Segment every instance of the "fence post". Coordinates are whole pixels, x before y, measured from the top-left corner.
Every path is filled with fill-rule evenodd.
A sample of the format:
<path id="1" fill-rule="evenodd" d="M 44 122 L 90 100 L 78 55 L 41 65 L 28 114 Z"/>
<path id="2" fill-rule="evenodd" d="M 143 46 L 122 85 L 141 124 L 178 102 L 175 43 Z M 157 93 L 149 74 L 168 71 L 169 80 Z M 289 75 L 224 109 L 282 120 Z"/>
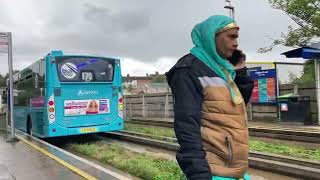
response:
<path id="1" fill-rule="evenodd" d="M 148 106 L 147 101 L 148 97 L 143 96 L 146 98 L 144 98 L 145 110 L 145 117 L 148 117 Z"/>
<path id="2" fill-rule="evenodd" d="M 143 94 L 142 97 L 142 117 L 145 117 L 145 98 Z"/>
<path id="3" fill-rule="evenodd" d="M 123 112 L 124 110 L 123 114 L 124 116 L 122 117 L 126 119 L 123 120 L 126 121 L 127 115 L 127 108 L 126 103 L 127 105 L 126 100 L 127 100 L 126 96 L 123 96 L 123 106 L 124 104 Z"/>
<path id="4" fill-rule="evenodd" d="M 130 120 L 132 116 L 132 105 L 130 100 L 129 112 Z"/>
<path id="5" fill-rule="evenodd" d="M 168 93 L 166 93 L 165 102 L 165 118 L 169 117 L 168 116 L 168 107 L 169 109 L 168 104 Z"/>

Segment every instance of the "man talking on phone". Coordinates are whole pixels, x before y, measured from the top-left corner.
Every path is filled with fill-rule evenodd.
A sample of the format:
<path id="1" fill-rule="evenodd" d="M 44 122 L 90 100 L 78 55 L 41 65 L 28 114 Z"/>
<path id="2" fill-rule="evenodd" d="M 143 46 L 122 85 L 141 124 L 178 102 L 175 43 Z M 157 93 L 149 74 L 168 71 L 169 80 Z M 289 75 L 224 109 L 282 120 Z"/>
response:
<path id="1" fill-rule="evenodd" d="M 191 34 L 194 46 L 190 51 L 190 53 L 181 58 L 166 74 L 167 79 L 172 91 L 174 102 L 174 128 L 180 147 L 177 153 L 177 160 L 188 180 L 251 179 L 247 173 L 248 167 L 248 156 L 249 152 L 247 118 L 245 105 L 249 101 L 253 87 L 253 82 L 247 75 L 247 69 L 245 66 L 245 55 L 241 51 L 237 50 L 238 45 L 239 27 L 234 20 L 226 16 L 217 15 L 208 18 L 194 27 Z"/>

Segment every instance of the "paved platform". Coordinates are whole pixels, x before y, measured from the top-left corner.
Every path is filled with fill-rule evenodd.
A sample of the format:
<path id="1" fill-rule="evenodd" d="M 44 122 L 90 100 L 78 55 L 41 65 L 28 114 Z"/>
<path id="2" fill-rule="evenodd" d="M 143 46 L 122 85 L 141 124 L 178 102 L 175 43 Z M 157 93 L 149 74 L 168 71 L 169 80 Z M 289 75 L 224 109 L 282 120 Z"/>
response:
<path id="1" fill-rule="evenodd" d="M 254 121 L 249 121 L 249 127 L 252 128 L 258 127 L 263 128 L 283 129 L 287 129 L 291 130 L 302 131 L 319 132 L 320 134 L 320 126 L 318 125 L 305 125 L 296 123 L 284 122 L 274 122 L 260 121 L 256 121 L 252 120 Z"/>
<path id="2" fill-rule="evenodd" d="M 249 120 L 248 123 L 250 128 L 254 128 L 256 127 L 263 128 L 282 129 L 287 129 L 301 131 L 308 131 L 319 132 L 320 134 L 320 126 L 318 125 L 304 125 L 300 123 L 296 123 L 277 121 L 265 121 Z M 134 121 L 135 121 L 152 122 L 156 122 L 164 124 L 166 123 L 172 126 L 173 120 L 173 118 L 154 118 L 146 117 L 148 118 L 140 117 L 134 117 L 130 119 Z"/>
<path id="3" fill-rule="evenodd" d="M 48 180 L 65 179 L 76 180 L 83 179 L 82 177 L 63 166 L 54 160 L 43 154 L 22 141 L 11 143 L 6 142 L 7 137 L 4 132 L 0 132 L 0 180 L 12 180 L 16 179 L 20 180 L 27 180 L 44 179 Z"/>
<path id="4" fill-rule="evenodd" d="M 136 178 L 128 174 L 119 171 L 119 170 L 105 167 L 85 159 L 39 139 L 28 135 L 20 131 L 16 131 L 16 136 L 19 140 L 18 142 L 10 143 L 6 142 L 8 136 L 2 131 L 0 131 L 0 180 L 12 180 L 16 179 L 27 180 L 43 179 L 48 180 L 64 179 L 69 180 L 76 180 L 83 179 L 94 180 L 98 179 L 115 180 L 123 180 L 136 179 Z"/>
<path id="5" fill-rule="evenodd" d="M 31 137 L 16 129 L 16 135 L 20 141 L 13 143 L 6 143 L 7 137 L 5 132 L 6 128 L 5 117 L 5 113 L 0 113 L 0 180 L 22 179 L 31 180 L 40 180 L 44 179 L 48 180 L 55 179 L 66 179 L 70 180 L 77 179 L 88 179 L 93 180 L 97 179 L 118 180 L 136 179 L 137 178 L 112 167 L 107 167 L 97 162 L 93 162 L 66 151 L 58 147 L 52 145 L 44 141 L 34 137 Z"/>

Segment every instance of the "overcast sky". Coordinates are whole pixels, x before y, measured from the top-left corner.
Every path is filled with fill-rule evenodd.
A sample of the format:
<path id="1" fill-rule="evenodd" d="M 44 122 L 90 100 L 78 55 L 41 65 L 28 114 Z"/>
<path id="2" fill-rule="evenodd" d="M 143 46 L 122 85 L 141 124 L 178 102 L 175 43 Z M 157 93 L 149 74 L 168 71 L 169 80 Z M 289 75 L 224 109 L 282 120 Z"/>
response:
<path id="1" fill-rule="evenodd" d="M 44 56 L 51 50 L 58 49 L 63 50 L 65 54 L 81 54 L 122 57 L 122 74 L 143 75 L 157 71 L 162 73 L 168 70 L 180 57 L 189 52 L 192 47 L 190 33 L 195 24 L 211 15 L 220 14 L 228 15 L 227 11 L 223 8 L 225 4 L 224 0 L 123 0 L 48 0 L 44 1 L 36 0 L 1 0 L 0 13 L 0 31 L 5 32 L 10 31 L 13 35 L 13 56 L 15 69 L 20 69 L 39 59 Z M 280 53 L 290 49 L 281 46 L 274 49 L 270 54 L 258 54 L 256 49 L 270 45 L 272 38 L 280 37 L 281 32 L 287 32 L 287 26 L 295 23 L 289 19 L 285 13 L 271 8 L 267 0 L 233 0 L 233 4 L 236 8 L 236 20 L 240 27 L 240 48 L 244 50 L 249 60 L 275 60 L 279 61 L 286 60 Z M 0 74 L 8 71 L 6 54 L 0 54 L 1 61 Z"/>

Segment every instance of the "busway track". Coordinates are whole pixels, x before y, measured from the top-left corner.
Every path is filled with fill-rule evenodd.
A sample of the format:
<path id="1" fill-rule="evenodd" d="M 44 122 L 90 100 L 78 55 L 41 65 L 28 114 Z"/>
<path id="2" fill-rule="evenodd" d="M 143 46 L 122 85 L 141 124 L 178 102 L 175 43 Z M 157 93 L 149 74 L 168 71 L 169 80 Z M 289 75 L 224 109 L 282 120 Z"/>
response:
<path id="1" fill-rule="evenodd" d="M 302 142 L 313 143 L 320 144 L 320 132 L 315 130 L 308 129 L 308 131 L 301 129 L 285 128 L 271 127 L 253 126 L 248 128 L 249 130 L 249 135 L 253 137 L 257 137 L 268 138 L 283 140 Z M 173 127 L 173 122 L 158 120 L 149 120 L 133 119 L 128 122 L 135 124 L 138 124 L 150 126 L 167 127 Z"/>
<path id="2" fill-rule="evenodd" d="M 257 152 L 251 151 L 249 157 L 249 165 L 251 168 L 263 170 L 269 172 L 290 176 L 306 179 L 320 179 L 320 162 L 318 161 L 308 160 L 273 154 Z M 174 138 L 160 137 L 156 138 L 161 140 L 156 140 L 152 136 L 144 134 L 134 132 L 124 131 L 118 131 L 120 132 L 115 132 L 103 134 L 98 135 L 102 138 L 112 138 L 124 141 L 128 141 L 134 143 L 146 145 L 163 149 L 171 151 L 175 151 L 179 149 L 179 146 Z"/>

